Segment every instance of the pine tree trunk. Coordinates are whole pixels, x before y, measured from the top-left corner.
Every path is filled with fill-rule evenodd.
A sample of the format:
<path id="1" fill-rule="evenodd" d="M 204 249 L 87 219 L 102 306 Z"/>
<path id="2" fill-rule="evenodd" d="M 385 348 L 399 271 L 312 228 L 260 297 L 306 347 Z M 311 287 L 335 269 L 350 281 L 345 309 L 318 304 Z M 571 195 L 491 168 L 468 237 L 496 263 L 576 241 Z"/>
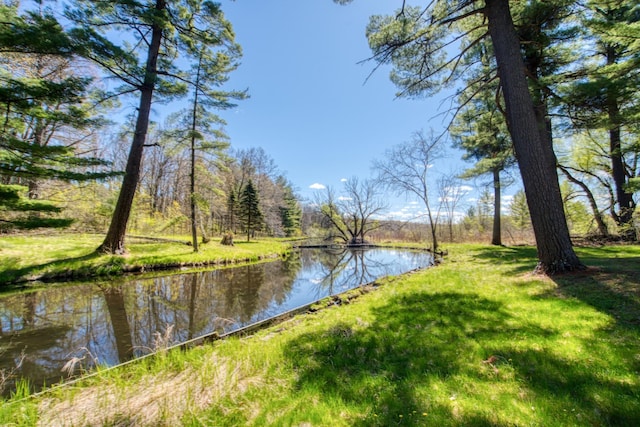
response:
<path id="1" fill-rule="evenodd" d="M 515 32 L 510 12 L 508 0 L 487 0 L 485 10 L 488 21 L 489 31 L 494 47 L 500 78 L 500 83 L 504 94 L 508 125 L 520 169 L 537 245 L 538 259 L 537 272 L 551 274 L 584 268 L 573 249 L 566 221 L 556 170 L 555 156 L 544 135 L 547 130 L 539 128 L 532 100 L 525 75 L 525 69 L 520 50 L 519 41 Z"/>
<path id="2" fill-rule="evenodd" d="M 162 28 L 156 23 L 152 28 L 151 42 L 148 51 L 144 82 L 140 89 L 141 94 L 135 130 L 122 184 L 118 199 L 107 234 L 104 241 L 98 250 L 104 252 L 114 254 L 125 254 L 125 239 L 126 229 L 139 179 L 144 145 L 146 138 L 152 101 L 157 75 L 157 63 L 163 32 Z M 165 0 L 156 0 L 156 11 L 164 10 L 166 6 Z"/>
<path id="3" fill-rule="evenodd" d="M 492 233 L 492 239 L 491 244 L 499 246 L 502 245 L 501 236 L 501 193 L 500 170 L 496 168 L 493 171 L 494 202 L 494 213 Z"/>
<path id="4" fill-rule="evenodd" d="M 197 212 L 195 186 L 196 179 L 195 174 L 195 167 L 196 157 L 195 153 L 196 149 L 196 135 L 198 99 L 200 79 L 200 75 L 202 63 L 202 56 L 200 56 L 197 70 L 194 94 L 191 129 L 191 144 L 190 148 L 191 152 L 190 189 L 191 226 L 192 242 L 194 252 L 198 252 L 197 223 Z"/>
<path id="5" fill-rule="evenodd" d="M 609 131 L 611 164 L 611 173 L 614 183 L 617 202 L 619 210 L 614 219 L 619 228 L 621 234 L 625 240 L 634 241 L 637 239 L 636 232 L 633 222 L 633 215 L 635 208 L 635 204 L 633 200 L 632 194 L 627 192 L 625 187 L 627 182 L 624 161 L 622 153 L 620 108 L 618 104 L 617 97 L 614 89 L 609 88 L 606 94 L 607 113 L 611 126 Z M 608 65 L 613 65 L 616 61 L 616 56 L 613 48 L 609 48 L 607 54 L 607 59 Z"/>

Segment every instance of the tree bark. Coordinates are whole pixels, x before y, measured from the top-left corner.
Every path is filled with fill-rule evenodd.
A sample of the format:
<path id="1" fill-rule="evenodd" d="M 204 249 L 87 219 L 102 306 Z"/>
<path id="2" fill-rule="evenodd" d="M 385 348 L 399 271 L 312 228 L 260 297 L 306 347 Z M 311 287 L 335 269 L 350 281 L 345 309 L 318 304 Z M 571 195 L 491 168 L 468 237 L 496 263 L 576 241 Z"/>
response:
<path id="1" fill-rule="evenodd" d="M 508 0 L 487 0 L 485 10 L 490 34 L 494 47 L 501 85 L 504 94 L 508 127 L 513 141 L 515 153 L 518 160 L 537 245 L 538 261 L 536 272 L 551 274 L 584 268 L 573 249 L 566 221 L 557 175 L 555 157 L 552 147 L 546 142 L 545 134 L 546 130 L 539 127 L 525 74 L 525 67 L 510 12 Z"/>
<path id="2" fill-rule="evenodd" d="M 195 153 L 196 149 L 196 138 L 197 116 L 199 81 L 202 62 L 202 57 L 200 57 L 198 65 L 194 93 L 190 144 L 191 142 L 190 151 L 190 159 L 191 163 L 190 168 L 190 197 L 191 219 L 191 225 L 192 241 L 194 252 L 198 252 L 197 221 L 195 183 L 195 167 L 196 157 Z"/>
<path id="3" fill-rule="evenodd" d="M 620 230 L 621 234 L 625 240 L 634 241 L 637 239 L 636 232 L 633 222 L 633 215 L 635 208 L 635 204 L 633 200 L 632 194 L 627 192 L 625 187 L 627 182 L 624 161 L 622 153 L 620 107 L 618 103 L 616 91 L 614 87 L 609 87 L 606 92 L 606 105 L 607 113 L 610 124 L 609 136 L 610 140 L 611 172 L 615 187 L 615 191 L 618 207 L 618 212 L 614 215 L 614 219 Z M 611 46 L 606 49 L 607 65 L 614 65 L 617 61 L 617 55 L 614 47 Z"/>
<path id="4" fill-rule="evenodd" d="M 113 254 L 125 254 L 125 239 L 126 229 L 139 179 L 144 145 L 148 129 L 152 100 L 157 78 L 157 62 L 164 29 L 156 22 L 152 27 L 152 34 L 149 46 L 144 80 L 140 90 L 140 100 L 135 130 L 122 184 L 118 199 L 106 237 L 102 244 L 97 250 Z M 166 9 L 166 0 L 156 0 L 156 12 Z"/>
<path id="5" fill-rule="evenodd" d="M 500 169 L 494 167 L 493 172 L 494 201 L 494 213 L 492 233 L 492 240 L 490 244 L 499 246 L 502 245 L 501 236 L 501 190 L 500 173 Z"/>

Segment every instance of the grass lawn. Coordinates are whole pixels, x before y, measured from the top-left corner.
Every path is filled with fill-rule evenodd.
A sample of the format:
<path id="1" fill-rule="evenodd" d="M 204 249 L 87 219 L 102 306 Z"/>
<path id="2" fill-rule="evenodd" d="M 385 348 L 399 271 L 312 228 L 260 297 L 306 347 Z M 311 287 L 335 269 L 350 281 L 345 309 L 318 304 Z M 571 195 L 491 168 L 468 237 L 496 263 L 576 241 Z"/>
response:
<path id="1" fill-rule="evenodd" d="M 276 239 L 260 239 L 249 242 L 241 239 L 235 241 L 234 246 L 224 246 L 215 241 L 199 246 L 199 253 L 194 253 L 191 246 L 179 243 L 157 242 L 131 238 L 127 240 L 128 255 L 122 256 L 115 256 L 96 253 L 96 249 L 104 239 L 103 235 L 85 235 L 64 234 L 47 236 L 30 236 L 10 235 L 0 237 L 0 285 L 14 282 L 43 277 L 79 278 L 98 275 L 121 274 L 124 269 L 136 271 L 145 268 L 193 266 L 254 261 L 283 254 L 289 251 L 290 244 Z"/>
<path id="2" fill-rule="evenodd" d="M 444 263 L 437 267 L 382 281 L 380 287 L 343 305 L 301 315 L 248 337 L 237 337 L 185 351 L 172 351 L 120 368 L 105 371 L 86 381 L 23 400 L 5 403 L 0 410 L 0 423 L 15 425 L 58 425 L 375 426 L 640 426 L 640 246 L 626 246 L 578 249 L 581 259 L 591 267 L 587 272 L 548 278 L 530 274 L 536 263 L 535 249 L 524 247 L 505 248 L 474 245 L 451 245 Z"/>

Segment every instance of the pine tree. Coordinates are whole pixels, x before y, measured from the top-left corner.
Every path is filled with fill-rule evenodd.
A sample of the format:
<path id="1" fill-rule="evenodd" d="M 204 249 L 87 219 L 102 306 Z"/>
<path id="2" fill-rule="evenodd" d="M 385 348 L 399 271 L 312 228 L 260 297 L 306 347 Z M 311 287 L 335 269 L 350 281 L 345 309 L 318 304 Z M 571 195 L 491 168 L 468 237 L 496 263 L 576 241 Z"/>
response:
<path id="1" fill-rule="evenodd" d="M 437 0 L 424 7 L 411 7 L 402 2 L 402 8 L 393 16 L 373 16 L 366 31 L 374 59 L 380 64 L 391 64 L 393 68 L 391 78 L 401 90 L 400 95 L 408 97 L 427 96 L 455 83 L 469 68 L 461 66 L 464 54 L 483 39 L 490 38 L 504 101 L 506 120 L 520 168 L 522 179 L 530 209 L 538 253 L 538 264 L 535 271 L 550 274 L 584 268 L 573 248 L 564 212 L 553 148 L 549 141 L 547 129 L 540 127 L 534 99 L 529 91 L 525 61 L 508 0 L 462 1 Z M 458 40 L 466 40 L 461 53 L 452 55 L 449 47 Z M 337 0 L 342 4 L 348 0 Z"/>
<path id="2" fill-rule="evenodd" d="M 524 191 L 520 190 L 514 194 L 513 199 L 510 206 L 511 216 L 513 222 L 516 227 L 521 230 L 525 228 L 530 226 L 531 222 L 530 216 Z"/>
<path id="3" fill-rule="evenodd" d="M 73 221 L 73 219 L 65 218 L 56 218 L 50 215 L 61 212 L 61 209 L 54 204 L 46 201 L 34 200 L 25 197 L 29 187 L 17 185 L 0 185 L 0 232 L 4 232 L 16 229 L 51 228 L 59 228 L 68 227 Z"/>
<path id="4" fill-rule="evenodd" d="M 259 197 L 252 180 L 249 180 L 242 191 L 239 202 L 239 218 L 242 222 L 247 234 L 247 241 L 250 241 L 251 235 L 262 228 L 263 224 L 263 218 L 262 213 L 259 207 Z"/>
<path id="5" fill-rule="evenodd" d="M 566 89 L 567 109 L 575 125 L 583 129 L 599 129 L 608 132 L 609 145 L 606 151 L 609 158 L 609 164 L 606 168 L 613 182 L 614 204 L 611 210 L 611 215 L 617 225 L 622 236 L 629 240 L 637 240 L 633 217 L 636 207 L 629 184 L 634 180 L 638 172 L 636 159 L 640 153 L 636 140 L 638 136 L 637 126 L 640 108 L 640 47 L 637 36 L 634 37 L 633 30 L 637 33 L 640 23 L 640 16 L 636 2 L 627 0 L 592 0 L 587 3 L 588 10 L 582 17 L 582 24 L 587 33 L 585 40 L 595 50 L 595 54 L 583 59 L 581 67 L 575 70 L 573 75 L 578 77 Z"/>
<path id="6" fill-rule="evenodd" d="M 462 178 L 473 178 L 487 174 L 491 175 L 494 192 L 493 196 L 494 206 L 493 230 L 491 244 L 496 245 L 501 245 L 501 198 L 502 182 L 499 174 L 515 164 L 515 160 L 512 143 L 509 135 L 503 111 L 498 103 L 501 99 L 498 81 L 492 77 L 491 70 L 495 68 L 495 63 L 491 60 L 490 43 L 480 42 L 471 50 L 467 60 L 476 61 L 480 64 L 477 70 L 465 80 L 470 81 L 459 96 L 461 107 L 450 130 L 455 145 L 466 151 L 462 159 L 475 161 L 474 166 L 468 169 L 462 174 Z"/>
<path id="7" fill-rule="evenodd" d="M 196 2 L 188 0 L 173 1 L 155 0 L 151 2 L 139 0 L 118 0 L 107 2 L 97 2 L 89 0 L 74 0 L 67 13 L 68 18 L 79 25 L 74 34 L 88 39 L 92 49 L 87 50 L 86 55 L 123 83 L 120 93 L 139 93 L 139 101 L 136 123 L 122 186 L 110 226 L 104 241 L 99 249 L 105 252 L 121 254 L 125 252 L 124 237 L 139 179 L 152 102 L 159 97 L 169 99 L 185 95 L 194 79 L 180 69 L 183 59 L 202 49 L 207 49 L 207 57 L 215 58 L 219 54 L 233 56 L 237 47 L 231 25 L 224 17 L 219 4 L 209 1 Z M 108 40 L 118 34 L 117 40 L 122 42 L 122 47 Z M 209 76 L 223 82 L 225 78 L 221 76 Z"/>
<path id="8" fill-rule="evenodd" d="M 302 211 L 297 199 L 291 186 L 283 177 L 279 177 L 276 183 L 278 184 L 282 191 L 282 203 L 279 207 L 282 224 L 283 229 L 286 237 L 290 237 L 298 235 L 301 233 L 301 223 Z"/>
<path id="9" fill-rule="evenodd" d="M 37 211 L 53 212 L 59 210 L 50 203 L 25 204 L 22 200 L 24 196 L 23 185 L 28 187 L 27 194 L 30 199 L 40 199 L 39 183 L 43 180 L 81 181 L 104 178 L 115 174 L 107 169 L 108 163 L 100 159 L 79 154 L 79 141 L 86 137 L 90 129 L 96 129 L 101 123 L 101 119 L 90 115 L 92 110 L 89 104 L 91 79 L 72 72 L 75 57 L 83 51 L 84 46 L 64 32 L 57 20 L 44 9 L 40 13 L 26 12 L 19 14 L 17 6 L 1 5 L 0 10 L 0 110 L 3 120 L 0 126 L 0 184 L 7 197 L 2 209 L 8 217 L 12 216 L 9 211 L 32 211 L 31 219 Z M 70 223 L 70 219 L 53 221 L 42 217 L 37 221 L 22 223 L 21 227 L 34 226 L 62 226 Z M 71 143 L 66 140 L 75 132 L 83 132 Z"/>

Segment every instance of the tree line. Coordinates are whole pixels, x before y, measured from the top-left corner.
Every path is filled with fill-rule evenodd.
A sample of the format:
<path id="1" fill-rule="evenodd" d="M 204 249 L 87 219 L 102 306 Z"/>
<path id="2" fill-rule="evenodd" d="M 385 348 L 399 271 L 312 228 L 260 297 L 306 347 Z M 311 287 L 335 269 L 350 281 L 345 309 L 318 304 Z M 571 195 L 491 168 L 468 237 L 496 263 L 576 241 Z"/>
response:
<path id="1" fill-rule="evenodd" d="M 4 1 L 0 6 L 0 103 L 3 109 L 3 124 L 0 136 L 0 187 L 3 230 L 67 226 L 80 218 L 87 225 L 108 229 L 101 251 L 124 253 L 124 238 L 135 203 L 137 221 L 155 222 L 158 229 L 186 221 L 190 222 L 193 248 L 198 251 L 198 233 L 205 242 L 212 232 L 228 231 L 253 233 L 263 230 L 274 235 L 293 235 L 299 232 L 298 205 L 292 186 L 261 149 L 229 151 L 228 138 L 224 132 L 224 122 L 215 112 L 233 107 L 235 101 L 246 98 L 247 92 L 223 89 L 229 74 L 237 67 L 241 52 L 231 27 L 216 2 L 126 1 L 98 2 L 77 0 L 68 3 L 61 16 L 43 2 Z M 152 104 L 184 99 L 186 107 L 160 124 L 150 121 Z M 137 99 L 139 105 L 120 131 L 113 131 L 115 125 L 107 120 L 121 101 Z M 60 218 L 61 204 L 52 202 L 76 199 L 74 218 Z"/>
<path id="2" fill-rule="evenodd" d="M 456 87 L 459 102 L 449 129 L 450 135 L 477 163 L 468 174 L 492 173 L 496 199 L 499 204 L 500 172 L 517 164 L 522 180 L 538 249 L 538 272 L 554 273 L 584 268 L 572 248 L 558 173 L 558 169 L 586 198 L 602 235 L 610 233 L 602 213 L 608 211 L 619 235 L 632 242 L 637 239 L 634 215 L 636 205 L 633 195 L 637 186 L 638 108 L 640 12 L 635 2 L 624 0 L 592 0 L 584 2 L 561 0 L 511 3 L 507 0 L 465 1 L 436 0 L 423 6 L 411 6 L 401 0 L 394 15 L 372 17 L 366 31 L 374 61 L 381 65 L 391 64 L 391 79 L 399 89 L 398 96 L 411 98 L 430 96 L 446 87 Z M 398 185 L 404 185 L 399 176 L 394 178 Z M 352 0 L 335 0 L 344 4 Z"/>
<path id="3" fill-rule="evenodd" d="M 52 182 L 71 182 L 75 187 L 54 187 L 59 194 L 90 188 L 110 220 L 101 250 L 121 254 L 131 214 L 147 202 L 148 218 L 176 209 L 189 223 L 195 251 L 200 237 L 219 231 L 246 232 L 248 239 L 259 230 L 275 235 L 299 234 L 301 210 L 292 186 L 273 166 L 264 152 L 229 152 L 223 121 L 215 112 L 230 108 L 249 95 L 243 90 L 226 90 L 227 77 L 237 68 L 242 51 L 218 4 L 210 1 L 122 1 L 104 2 L 71 0 L 59 15 L 40 2 L 4 1 L 0 7 L 1 103 L 4 112 L 0 148 L 2 227 L 66 226 L 69 220 L 51 215 L 61 208 L 42 197 Z M 425 205 L 434 251 L 437 247 L 436 220 L 427 173 L 446 135 L 474 164 L 463 177 L 491 176 L 494 206 L 493 244 L 500 244 L 502 174 L 516 168 L 520 172 L 538 250 L 538 271 L 552 273 L 583 268 L 570 243 L 567 202 L 575 194 L 586 200 L 599 233 L 636 241 L 634 192 L 638 189 L 638 111 L 640 15 L 637 5 L 627 0 L 554 1 L 511 3 L 506 0 L 436 1 L 413 7 L 400 0 L 393 16 L 372 16 L 366 32 L 376 67 L 389 64 L 400 97 L 428 97 L 447 87 L 455 87 L 457 101 L 447 133 L 434 136 L 416 132 L 411 141 L 390 148 L 384 160 L 376 163 L 377 181 L 387 191 L 412 194 Z M 354 242 L 363 241 L 365 233 L 380 227 L 371 211 L 345 215 L 374 199 L 373 195 L 353 204 L 327 193 L 328 199 L 317 207 L 342 240 Z M 128 127 L 119 133 L 113 146 L 123 148 L 120 156 L 106 156 L 104 134 L 112 107 L 126 98 L 138 102 Z M 151 104 L 184 99 L 186 107 L 161 125 L 150 121 Z M 370 182 L 350 182 L 356 196 L 369 195 Z M 453 194 L 438 194 L 439 201 L 454 201 Z M 442 183 L 441 190 L 455 188 Z M 117 192 L 117 198 L 103 197 Z"/>

